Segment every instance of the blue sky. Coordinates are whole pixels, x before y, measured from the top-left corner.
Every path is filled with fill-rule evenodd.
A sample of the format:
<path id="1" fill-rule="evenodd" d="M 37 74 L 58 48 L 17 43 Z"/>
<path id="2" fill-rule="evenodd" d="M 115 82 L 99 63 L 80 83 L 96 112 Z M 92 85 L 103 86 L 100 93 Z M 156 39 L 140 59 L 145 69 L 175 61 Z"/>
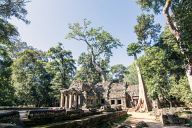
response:
<path id="1" fill-rule="evenodd" d="M 66 40 L 65 36 L 69 30 L 68 25 L 69 23 L 80 22 L 85 18 L 92 21 L 92 26 L 102 26 L 105 30 L 109 32 L 115 37 L 119 39 L 124 46 L 124 47 L 117 49 L 113 50 L 114 55 L 111 59 L 111 65 L 118 64 L 123 64 L 127 66 L 133 62 L 133 57 L 128 57 L 126 52 L 126 48 L 129 42 L 133 42 L 136 41 L 136 36 L 134 33 L 134 26 L 136 23 L 136 17 L 142 13 L 139 7 L 135 2 L 135 0 L 31 0 L 31 2 L 27 4 L 28 15 L 27 18 L 32 22 L 28 25 L 27 25 L 21 21 L 14 19 L 11 22 L 16 25 L 20 34 L 21 40 L 26 42 L 30 45 L 37 48 L 42 50 L 46 50 L 60 42 L 64 44 L 65 49 L 71 50 L 76 61 L 81 53 L 86 51 L 86 47 L 83 43 L 72 40 Z M 155 19 L 163 25 L 165 24 L 162 16 L 159 16 Z"/>

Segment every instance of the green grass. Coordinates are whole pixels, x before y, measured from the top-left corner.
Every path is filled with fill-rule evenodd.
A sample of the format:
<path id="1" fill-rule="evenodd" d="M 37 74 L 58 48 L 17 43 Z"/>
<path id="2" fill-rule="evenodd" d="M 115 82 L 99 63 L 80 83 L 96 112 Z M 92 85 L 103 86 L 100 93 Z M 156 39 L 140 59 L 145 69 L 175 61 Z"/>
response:
<path id="1" fill-rule="evenodd" d="M 101 128 L 111 128 L 115 126 L 117 126 L 123 123 L 127 120 L 130 115 L 127 115 L 123 116 L 113 121 L 110 121 L 103 123 L 100 124 L 96 127 Z"/>

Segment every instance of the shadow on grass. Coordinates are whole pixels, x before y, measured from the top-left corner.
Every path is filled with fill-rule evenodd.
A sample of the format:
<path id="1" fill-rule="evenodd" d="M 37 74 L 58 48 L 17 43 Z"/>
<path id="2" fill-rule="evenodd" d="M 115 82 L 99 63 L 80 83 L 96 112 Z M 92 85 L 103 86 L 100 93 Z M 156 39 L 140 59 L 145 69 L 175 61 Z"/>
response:
<path id="1" fill-rule="evenodd" d="M 100 124 L 96 127 L 94 128 L 111 128 L 119 125 L 125 122 L 128 118 L 129 116 L 130 118 L 131 114 L 127 114 L 127 115 L 121 117 L 117 119 L 112 121 L 108 121 Z"/>

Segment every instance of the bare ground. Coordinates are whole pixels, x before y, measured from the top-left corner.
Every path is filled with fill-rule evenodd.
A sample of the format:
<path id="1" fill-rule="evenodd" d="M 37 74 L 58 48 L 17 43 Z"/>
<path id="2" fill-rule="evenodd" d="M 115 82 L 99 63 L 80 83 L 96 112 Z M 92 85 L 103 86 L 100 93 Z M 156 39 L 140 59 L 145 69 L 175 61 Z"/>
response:
<path id="1" fill-rule="evenodd" d="M 131 115 L 130 116 L 128 120 L 128 124 L 129 122 L 133 128 L 134 128 L 137 123 L 143 121 L 147 123 L 150 128 L 163 128 L 162 124 L 159 122 L 161 121 L 155 120 L 155 117 L 150 115 L 150 113 L 145 113 L 133 112 L 129 112 L 127 113 Z"/>
<path id="2" fill-rule="evenodd" d="M 123 124 L 128 124 L 128 125 L 133 127 L 131 128 L 135 128 L 135 127 L 137 123 L 142 121 L 146 122 L 149 127 L 150 128 L 186 128 L 188 127 L 176 126 L 163 126 L 160 121 L 155 119 L 155 116 L 150 115 L 150 113 L 146 113 L 134 112 L 128 112 L 129 116 L 124 122 Z"/>

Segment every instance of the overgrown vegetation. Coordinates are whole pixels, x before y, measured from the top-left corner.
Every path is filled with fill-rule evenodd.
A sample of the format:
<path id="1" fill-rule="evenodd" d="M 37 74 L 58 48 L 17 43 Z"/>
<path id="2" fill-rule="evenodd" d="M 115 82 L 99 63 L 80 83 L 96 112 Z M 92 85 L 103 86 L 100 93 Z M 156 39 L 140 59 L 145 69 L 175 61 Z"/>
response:
<path id="1" fill-rule="evenodd" d="M 61 43 L 52 47 L 47 51 L 41 51 L 19 40 L 19 34 L 15 26 L 10 23 L 9 21 L 13 16 L 26 23 L 31 23 L 26 19 L 27 11 L 25 7 L 28 2 L 27 0 L 2 0 L 0 3 L 0 106 L 24 105 L 45 106 L 57 106 L 59 98 L 59 90 L 63 88 L 68 88 L 73 80 L 78 80 L 94 84 L 101 82 L 115 80 L 121 82 L 126 82 L 131 85 L 137 85 L 138 83 L 137 72 L 135 66 L 135 62 L 131 65 L 127 67 L 121 64 L 113 65 L 114 66 L 109 65 L 111 56 L 113 55 L 113 49 L 115 49 L 122 46 L 119 39 L 115 38 L 108 32 L 99 27 L 93 28 L 90 21 L 85 20 L 81 23 L 74 23 L 69 26 L 69 33 L 67 36 L 68 39 L 74 39 L 86 44 L 88 50 L 81 54 L 77 62 L 79 67 L 77 71 L 76 63 L 70 50 L 66 50 Z M 182 103 L 188 106 L 192 106 L 192 93 L 190 89 L 192 72 L 192 47 L 191 43 L 192 33 L 191 25 L 192 21 L 192 2 L 189 0 L 137 0 L 137 3 L 146 11 L 137 18 L 138 23 L 135 27 L 135 32 L 137 36 L 137 42 L 129 43 L 127 51 L 129 56 L 133 56 L 137 59 L 137 63 L 141 70 L 141 74 L 147 89 L 147 94 L 150 99 L 159 101 L 162 103 L 167 103 L 171 106 L 178 105 L 175 101 Z M 161 25 L 155 22 L 155 15 L 163 12 L 169 25 L 161 30 Z M 136 56 L 141 52 L 143 54 L 139 57 Z M 172 17 L 168 12 L 172 12 Z"/>

